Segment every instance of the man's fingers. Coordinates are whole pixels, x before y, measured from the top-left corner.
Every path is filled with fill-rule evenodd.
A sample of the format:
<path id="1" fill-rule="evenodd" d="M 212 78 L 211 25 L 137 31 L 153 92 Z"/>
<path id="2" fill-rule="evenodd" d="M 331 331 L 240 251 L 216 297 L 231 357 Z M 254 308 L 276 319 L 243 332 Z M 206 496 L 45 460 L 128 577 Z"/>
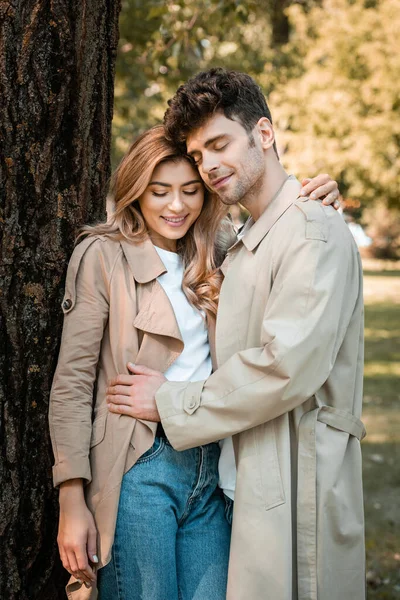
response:
<path id="1" fill-rule="evenodd" d="M 108 409 L 112 412 L 118 414 L 123 414 L 127 415 L 132 416 L 133 406 L 130 406 L 122 404 L 115 404 L 111 402 L 112 403 L 108 403 Z"/>
<path id="2" fill-rule="evenodd" d="M 129 393 L 131 385 L 116 385 L 108 387 L 107 392 L 108 395 L 112 395 L 125 396 L 129 396 Z"/>
<path id="3" fill-rule="evenodd" d="M 157 375 L 157 376 L 161 374 L 160 372 L 152 369 L 143 365 L 137 365 L 130 362 L 129 363 L 128 361 L 127 366 L 130 371 L 136 375 L 141 375 L 150 376 Z"/>
<path id="4" fill-rule="evenodd" d="M 134 378 L 132 375 L 120 374 L 118 376 L 114 378 L 109 381 L 109 387 L 120 385 L 128 386 L 133 384 Z"/>
<path id="5" fill-rule="evenodd" d="M 112 404 L 120 406 L 123 405 L 127 406 L 131 406 L 133 401 L 131 397 L 126 395 L 107 395 L 106 398 L 107 404 Z"/>

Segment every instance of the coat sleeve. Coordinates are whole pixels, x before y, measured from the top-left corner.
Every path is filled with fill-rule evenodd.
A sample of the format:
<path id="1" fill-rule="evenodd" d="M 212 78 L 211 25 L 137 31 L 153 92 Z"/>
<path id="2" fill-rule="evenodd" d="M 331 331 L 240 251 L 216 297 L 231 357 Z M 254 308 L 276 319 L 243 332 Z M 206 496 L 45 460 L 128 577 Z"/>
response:
<path id="1" fill-rule="evenodd" d="M 50 432 L 55 461 L 53 469 L 53 480 L 55 487 L 70 479 L 81 478 L 91 482 L 89 454 L 92 425 L 92 414 L 93 392 L 103 333 L 108 319 L 108 299 L 109 295 L 107 275 L 101 248 L 102 241 L 92 237 L 85 240 L 76 247 L 72 255 L 67 272 L 65 293 L 62 305 L 64 313 L 64 320 L 60 352 L 51 390 L 49 417 Z"/>
<path id="2" fill-rule="evenodd" d="M 166 434 L 172 445 L 179 450 L 216 441 L 269 421 L 291 410 L 313 396 L 328 378 L 344 336 L 360 290 L 360 269 L 357 250 L 344 229 L 328 237 L 321 227 L 307 223 L 306 231 L 295 231 L 287 245 L 282 238 L 274 257 L 275 280 L 264 312 L 260 347 L 246 349 L 235 354 L 205 381 L 189 383 L 166 382 L 157 393 L 156 400 Z"/>

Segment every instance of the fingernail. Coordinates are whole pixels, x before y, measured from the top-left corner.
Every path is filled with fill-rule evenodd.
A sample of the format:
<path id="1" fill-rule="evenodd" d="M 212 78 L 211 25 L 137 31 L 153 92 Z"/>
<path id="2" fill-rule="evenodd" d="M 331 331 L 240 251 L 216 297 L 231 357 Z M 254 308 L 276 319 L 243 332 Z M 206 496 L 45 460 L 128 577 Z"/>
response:
<path id="1" fill-rule="evenodd" d="M 99 561 L 98 557 L 96 557 L 98 556 L 94 554 L 92 558 L 92 560 L 94 563 L 98 563 Z"/>
<path id="2" fill-rule="evenodd" d="M 85 587 L 88 589 L 92 587 L 92 584 L 87 582 L 84 582 Z"/>
<path id="3" fill-rule="evenodd" d="M 317 198 L 316 197 L 316 194 L 315 193 L 311 193 L 310 197 L 313 199 Z"/>
<path id="4" fill-rule="evenodd" d="M 81 584 L 84 582 L 80 579 L 77 579 L 78 583 Z"/>
<path id="5" fill-rule="evenodd" d="M 128 365 L 131 367 L 135 367 L 135 364 L 131 362 L 128 362 Z"/>
<path id="6" fill-rule="evenodd" d="M 300 196 L 305 196 L 305 191 L 302 189 L 300 192 Z"/>

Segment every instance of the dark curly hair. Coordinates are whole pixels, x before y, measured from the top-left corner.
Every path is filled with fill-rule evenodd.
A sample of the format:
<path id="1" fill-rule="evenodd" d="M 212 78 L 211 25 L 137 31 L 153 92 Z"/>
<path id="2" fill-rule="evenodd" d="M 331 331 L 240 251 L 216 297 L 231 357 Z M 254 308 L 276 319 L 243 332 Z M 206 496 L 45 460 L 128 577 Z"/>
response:
<path id="1" fill-rule="evenodd" d="M 221 112 L 229 119 L 238 121 L 245 129 L 249 135 L 260 118 L 266 117 L 272 122 L 271 114 L 261 89 L 253 79 L 247 74 L 222 68 L 213 68 L 207 71 L 201 72 L 179 87 L 174 97 L 167 102 L 169 106 L 164 117 L 164 125 L 167 137 L 173 142 L 181 146 L 185 144 L 188 134 L 195 129 L 203 125 L 205 121 L 217 112 Z"/>

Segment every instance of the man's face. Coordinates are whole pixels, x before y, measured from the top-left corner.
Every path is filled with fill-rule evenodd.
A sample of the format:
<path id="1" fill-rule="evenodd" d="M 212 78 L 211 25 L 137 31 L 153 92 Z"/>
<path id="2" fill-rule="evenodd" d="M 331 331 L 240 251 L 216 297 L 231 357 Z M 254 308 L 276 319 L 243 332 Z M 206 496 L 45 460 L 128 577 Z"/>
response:
<path id="1" fill-rule="evenodd" d="M 249 135 L 242 125 L 238 122 L 227 118 L 222 113 L 217 113 L 202 126 L 192 132 L 187 139 L 187 150 L 196 162 L 201 176 L 207 187 L 217 194 L 222 202 L 227 205 L 231 205 L 241 201 L 253 188 L 257 187 L 257 182 L 261 180 L 265 172 L 265 163 L 263 150 L 258 136 Z"/>

